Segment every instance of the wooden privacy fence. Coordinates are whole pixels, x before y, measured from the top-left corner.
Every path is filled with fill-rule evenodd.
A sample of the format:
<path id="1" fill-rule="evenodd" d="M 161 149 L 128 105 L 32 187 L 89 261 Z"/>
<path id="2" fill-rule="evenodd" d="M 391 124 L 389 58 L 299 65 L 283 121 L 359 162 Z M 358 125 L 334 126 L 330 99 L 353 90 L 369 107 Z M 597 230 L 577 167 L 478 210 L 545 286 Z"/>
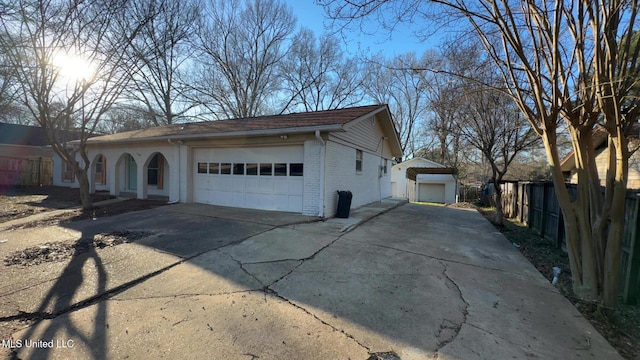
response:
<path id="1" fill-rule="evenodd" d="M 553 242 L 559 247 L 566 251 L 566 238 L 561 210 L 555 194 L 552 182 L 522 182 L 502 184 L 504 217 L 515 218 L 539 234 L 545 239 Z M 640 195 L 635 193 L 627 193 L 625 207 L 625 224 L 622 242 L 621 271 L 621 294 L 623 302 L 630 304 L 640 305 Z M 575 197 L 577 193 L 576 184 L 566 184 L 571 196 Z"/>
<path id="2" fill-rule="evenodd" d="M 40 185 L 52 185 L 53 173 L 53 159 L 45 157 L 21 158 L 0 156 L 0 185 L 17 185 L 21 186 Z"/>

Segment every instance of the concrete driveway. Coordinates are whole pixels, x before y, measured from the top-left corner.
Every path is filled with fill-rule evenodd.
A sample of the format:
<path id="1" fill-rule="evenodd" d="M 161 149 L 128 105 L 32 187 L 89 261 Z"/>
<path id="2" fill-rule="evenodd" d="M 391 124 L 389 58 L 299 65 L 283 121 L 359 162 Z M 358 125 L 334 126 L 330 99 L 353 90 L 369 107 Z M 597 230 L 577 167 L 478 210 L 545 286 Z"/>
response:
<path id="1" fill-rule="evenodd" d="M 11 233 L 12 239 L 0 247 L 0 256 L 18 242 L 37 242 L 38 236 L 53 239 L 84 236 L 119 228 L 151 234 L 136 242 L 83 253 L 64 263 L 51 263 L 26 269 L 3 267 L 1 276 L 9 281 L 0 286 L 3 318 L 34 316 L 44 319 L 13 336 L 18 358 L 100 359 L 104 358 L 329 359 L 502 359 L 523 358 L 568 359 L 572 358 L 615 359 L 620 356 L 562 296 L 485 220 L 475 211 L 409 204 L 387 212 L 353 228 L 349 220 L 332 219 L 321 223 L 298 215 L 247 211 L 199 205 L 176 205 L 99 220 L 73 223 L 73 229 L 56 227 Z M 387 202 L 360 211 L 368 217 L 397 203 Z"/>

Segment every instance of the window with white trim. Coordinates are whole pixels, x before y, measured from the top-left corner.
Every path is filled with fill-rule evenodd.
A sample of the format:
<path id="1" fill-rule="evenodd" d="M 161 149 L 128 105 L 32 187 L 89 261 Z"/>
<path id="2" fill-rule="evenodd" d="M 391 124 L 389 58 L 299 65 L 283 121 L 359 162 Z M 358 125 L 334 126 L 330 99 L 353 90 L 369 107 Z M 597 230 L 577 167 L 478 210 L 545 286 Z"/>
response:
<path id="1" fill-rule="evenodd" d="M 360 174 L 362 173 L 363 163 L 363 154 L 362 150 L 356 150 L 356 157 L 355 166 L 356 174 Z"/>

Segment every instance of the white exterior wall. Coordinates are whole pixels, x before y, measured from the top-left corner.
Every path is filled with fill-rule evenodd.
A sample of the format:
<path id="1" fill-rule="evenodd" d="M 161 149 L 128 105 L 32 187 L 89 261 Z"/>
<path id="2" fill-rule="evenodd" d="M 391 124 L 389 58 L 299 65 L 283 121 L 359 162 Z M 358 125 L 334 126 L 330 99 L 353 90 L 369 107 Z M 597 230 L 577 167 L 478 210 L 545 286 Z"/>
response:
<path id="1" fill-rule="evenodd" d="M 303 146 L 302 153 L 304 168 L 302 203 L 302 213 L 306 215 L 330 217 L 335 214 L 337 203 L 337 190 L 349 190 L 353 193 L 352 208 L 364 205 L 392 195 L 391 190 L 392 155 L 391 145 L 375 115 L 348 124 L 343 130 L 323 134 L 324 141 L 318 141 L 313 134 L 300 135 L 295 143 Z M 241 148 L 245 146 L 282 146 L 282 139 L 258 138 L 252 139 L 189 140 L 186 145 L 180 141 L 171 142 L 161 141 L 118 144 L 90 144 L 88 156 L 93 162 L 100 153 L 106 158 L 106 184 L 92 184 L 94 190 L 108 189 L 115 197 L 124 191 L 134 191 L 137 198 L 145 198 L 149 195 L 161 195 L 168 196 L 170 202 L 194 202 L 194 179 L 196 179 L 195 150 L 208 147 L 221 149 Z M 147 185 L 147 173 L 145 165 L 154 153 L 161 153 L 165 159 L 163 190 Z M 125 159 L 127 153 L 136 161 L 136 190 L 127 190 L 127 165 Z M 361 173 L 356 173 L 355 166 L 356 150 L 363 151 L 363 164 Z M 54 181 L 59 185 L 68 186 L 72 183 L 61 183 L 61 167 L 57 165 L 54 169 Z M 88 175 L 90 179 L 94 177 L 92 166 Z M 386 173 L 382 170 L 386 164 Z"/>
<path id="2" fill-rule="evenodd" d="M 190 184 L 193 184 L 193 178 L 195 170 L 193 167 L 193 152 L 189 146 L 185 145 L 175 145 L 175 154 L 177 161 L 177 165 L 173 166 L 171 172 L 171 179 L 173 180 L 172 189 L 172 195 L 170 195 L 170 202 L 174 201 L 185 202 L 193 202 L 193 194 L 191 190 Z"/>
<path id="3" fill-rule="evenodd" d="M 406 190 L 408 200 L 412 202 L 417 200 L 418 189 L 417 188 L 416 181 L 410 179 L 406 179 Z"/>
<path id="4" fill-rule="evenodd" d="M 409 190 L 415 185 L 415 181 L 413 184 L 409 184 L 405 174 L 408 167 L 434 167 L 443 168 L 446 166 L 423 158 L 414 158 L 393 166 L 391 172 L 391 182 L 394 183 L 392 195 L 394 197 L 399 197 L 411 199 L 416 194 L 411 195 Z"/>
<path id="5" fill-rule="evenodd" d="M 121 192 L 126 191 L 125 187 L 126 181 L 126 165 L 124 157 L 125 154 L 130 154 L 136 162 L 137 170 L 137 183 L 136 198 L 147 198 L 148 195 L 157 195 L 168 196 L 170 201 L 180 201 L 184 202 L 185 198 L 180 195 L 179 182 L 178 145 L 172 145 L 167 143 L 166 145 L 155 144 L 143 147 L 113 148 L 93 147 L 88 151 L 89 159 L 94 160 L 97 155 L 102 154 L 106 159 L 106 185 L 95 184 L 95 189 L 102 189 L 109 190 L 112 195 L 117 196 Z M 147 174 L 144 166 L 151 158 L 156 153 L 161 153 L 165 159 L 164 170 L 163 189 L 158 189 L 154 186 L 146 186 Z M 93 175 L 93 166 L 89 171 L 90 179 Z"/>
<path id="6" fill-rule="evenodd" d="M 392 196 L 397 197 L 408 198 L 408 185 L 406 175 L 406 170 L 407 166 L 399 166 L 402 164 L 398 164 L 393 166 L 391 170 L 392 195 Z"/>
<path id="7" fill-rule="evenodd" d="M 320 205 L 323 197 L 321 179 L 322 179 L 321 168 L 321 164 L 325 155 L 325 147 L 317 140 L 304 141 L 304 166 L 303 203 L 303 214 L 313 216 L 326 216 L 324 208 Z"/>
<path id="8" fill-rule="evenodd" d="M 379 177 L 381 161 L 383 165 L 384 159 L 379 155 L 375 155 L 363 150 L 363 159 L 362 172 L 357 174 L 355 169 L 356 155 L 356 149 L 331 141 L 326 141 L 325 178 L 324 213 L 325 217 L 330 217 L 335 214 L 338 200 L 337 190 L 350 190 L 353 194 L 351 209 L 373 202 L 378 201 L 390 194 L 390 175 Z"/>

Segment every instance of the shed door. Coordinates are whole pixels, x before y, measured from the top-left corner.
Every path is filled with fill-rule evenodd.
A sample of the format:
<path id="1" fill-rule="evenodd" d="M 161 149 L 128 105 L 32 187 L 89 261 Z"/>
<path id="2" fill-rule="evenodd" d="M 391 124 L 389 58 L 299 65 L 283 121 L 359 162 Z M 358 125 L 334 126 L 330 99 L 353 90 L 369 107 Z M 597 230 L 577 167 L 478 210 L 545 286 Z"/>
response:
<path id="1" fill-rule="evenodd" d="M 420 183 L 419 186 L 419 190 L 418 201 L 425 202 L 432 202 L 445 203 L 445 184 L 430 184 Z"/>
<path id="2" fill-rule="evenodd" d="M 216 149 L 212 148 L 194 149 L 194 202 L 235 207 L 294 212 L 302 212 L 303 180 L 304 176 L 303 155 L 303 146 L 285 146 L 281 147 L 231 148 Z"/>

